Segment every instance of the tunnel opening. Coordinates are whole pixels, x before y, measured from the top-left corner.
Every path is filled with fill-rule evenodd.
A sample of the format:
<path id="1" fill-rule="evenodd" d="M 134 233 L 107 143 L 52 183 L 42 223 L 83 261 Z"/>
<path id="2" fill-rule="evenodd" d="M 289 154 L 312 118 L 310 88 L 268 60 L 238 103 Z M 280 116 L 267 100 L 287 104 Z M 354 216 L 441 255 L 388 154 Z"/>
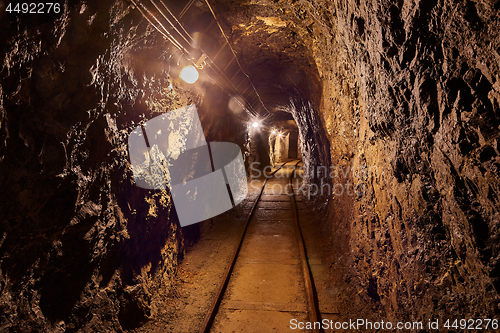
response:
<path id="1" fill-rule="evenodd" d="M 279 122 L 275 123 L 270 132 L 269 139 L 269 155 L 274 165 L 276 164 L 285 162 L 290 159 L 301 159 L 302 155 L 299 150 L 300 146 L 298 131 L 295 121 L 291 120 Z"/>

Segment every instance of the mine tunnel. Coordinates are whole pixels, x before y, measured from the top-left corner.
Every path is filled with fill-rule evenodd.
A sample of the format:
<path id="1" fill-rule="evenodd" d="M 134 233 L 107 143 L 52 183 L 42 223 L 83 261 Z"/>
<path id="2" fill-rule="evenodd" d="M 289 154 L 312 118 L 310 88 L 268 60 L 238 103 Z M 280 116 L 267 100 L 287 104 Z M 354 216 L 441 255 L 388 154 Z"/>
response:
<path id="1" fill-rule="evenodd" d="M 497 331 L 500 312 L 500 107 L 500 1 L 328 0 L 66 0 L 55 3 L 0 1 L 0 50 L 3 59 L 0 77 L 0 332 L 353 332 L 368 331 L 430 332 Z"/>

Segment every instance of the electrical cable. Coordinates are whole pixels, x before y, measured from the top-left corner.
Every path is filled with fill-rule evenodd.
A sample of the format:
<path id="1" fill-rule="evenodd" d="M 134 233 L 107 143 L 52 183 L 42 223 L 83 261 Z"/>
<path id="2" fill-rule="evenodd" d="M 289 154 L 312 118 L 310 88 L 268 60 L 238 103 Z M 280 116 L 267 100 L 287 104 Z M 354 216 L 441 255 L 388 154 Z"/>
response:
<path id="1" fill-rule="evenodd" d="M 224 32 L 211 6 L 208 1 L 209 0 L 204 0 L 207 5 L 218 25 L 221 32 L 233 54 L 234 58 L 235 59 L 243 74 L 247 77 L 255 92 L 258 97 L 259 100 L 265 111 L 270 114 L 269 110 L 266 108 L 257 90 L 254 85 L 249 76 L 243 69 L 237 57 L 236 53 L 230 44 L 228 38 Z"/>
<path id="2" fill-rule="evenodd" d="M 194 2 L 196 0 L 190 0 L 183 9 L 180 13 L 179 16 L 179 18 L 183 18 L 182 17 L 189 9 Z"/>
<path id="3" fill-rule="evenodd" d="M 130 0 L 148 22 L 158 31 L 183 53 L 189 53 L 166 29 L 161 23 L 141 2 L 140 6 L 136 1 L 137 0 Z M 145 12 L 155 19 L 164 31 L 164 32 L 154 24 L 151 20 L 145 13 Z"/>
<path id="4" fill-rule="evenodd" d="M 186 42 L 190 47 L 193 47 L 190 42 L 189 42 L 185 36 L 183 36 L 175 26 L 166 16 L 156 4 L 154 0 L 150 0 L 150 1 L 155 7 L 158 11 L 172 27 Z M 173 16 L 163 2 L 163 1 L 160 0 L 160 3 L 166 8 L 167 8 L 168 12 Z M 187 35 L 190 37 L 192 37 L 188 35 L 190 34 Z"/>
<path id="5" fill-rule="evenodd" d="M 214 17 L 215 22 L 216 22 L 221 30 L 222 34 L 225 39 L 227 44 L 231 50 L 233 55 L 232 63 L 233 60 L 236 60 L 241 72 L 246 76 L 259 99 L 265 110 L 269 113 L 269 112 L 262 101 L 255 87 L 250 79 L 249 75 L 245 73 L 241 65 L 238 60 L 235 52 L 230 45 L 227 37 L 223 31 L 210 5 L 207 0 L 207 5 L 211 12 Z M 187 31 L 181 23 L 165 4 L 162 0 L 159 0 L 162 5 L 181 28 L 188 37 L 195 43 L 196 43 L 192 37 Z M 233 86 L 234 90 L 238 92 L 238 87 L 234 86 L 231 79 L 227 78 L 224 71 L 229 65 L 229 63 L 224 70 L 220 70 L 213 60 L 209 59 L 213 64 L 216 68 L 226 79 L 227 83 Z M 165 16 L 154 2 L 153 0 L 150 0 L 157 9 L 167 21 L 175 30 L 179 35 L 181 35 L 186 42 L 191 45 L 187 40 L 170 21 Z M 189 2 L 180 14 L 185 14 L 187 11 L 186 7 L 190 6 Z M 207 54 L 202 50 L 203 53 L 209 58 Z M 253 108 L 249 102 L 249 106 L 253 109 Z M 236 76 L 237 72 L 232 77 Z"/>
<path id="6" fill-rule="evenodd" d="M 173 17 L 173 18 L 176 22 L 186 34 L 190 39 L 194 41 L 194 40 L 190 34 L 187 31 L 176 17 L 165 4 L 162 0 L 159 0 L 160 2 L 167 11 L 168 11 L 169 15 Z M 181 33 L 176 29 L 176 30 L 179 34 Z M 175 28 L 172 23 L 171 25 L 175 29 Z M 153 2 L 153 0 L 149 0 L 152 2 Z M 169 22 L 170 24 L 170 21 Z"/>
<path id="7" fill-rule="evenodd" d="M 165 27 L 151 11 L 142 4 L 134 0 L 131 1 L 148 22 L 168 40 L 185 55 L 191 54 Z M 259 113 L 253 108 L 252 103 L 249 103 L 243 95 L 239 93 L 239 89 L 233 83 L 209 56 L 200 48 L 198 49 L 206 55 L 205 63 L 209 65 L 217 76 L 231 86 L 235 92 L 239 94 L 248 106 L 243 105 L 238 97 L 234 99 L 243 109 L 247 113 L 252 117 L 259 117 Z M 205 1 L 221 31 L 223 36 L 233 55 L 232 61 L 235 59 L 239 69 L 233 76 L 233 78 L 241 71 L 251 84 L 244 92 L 251 86 L 267 114 L 263 119 L 266 119 L 273 114 L 268 111 L 249 76 L 243 69 L 237 58 L 234 50 L 229 43 L 229 41 L 223 30 L 208 1 Z M 190 47 L 196 42 L 176 17 L 165 4 L 162 0 L 159 0 L 162 6 L 167 10 L 168 14 L 172 17 L 182 30 L 192 42 L 192 43 L 179 31 L 171 21 L 153 0 L 150 0 L 154 7 L 175 31 L 178 35 L 179 34 Z M 205 75 L 215 84 L 231 97 L 236 97 L 229 92 L 205 71 Z M 184 15 L 195 0 L 191 0 L 184 8 L 181 12 L 180 16 Z M 148 15 L 154 19 L 161 28 L 158 27 L 148 16 Z M 242 81 L 238 86 L 241 86 Z"/>

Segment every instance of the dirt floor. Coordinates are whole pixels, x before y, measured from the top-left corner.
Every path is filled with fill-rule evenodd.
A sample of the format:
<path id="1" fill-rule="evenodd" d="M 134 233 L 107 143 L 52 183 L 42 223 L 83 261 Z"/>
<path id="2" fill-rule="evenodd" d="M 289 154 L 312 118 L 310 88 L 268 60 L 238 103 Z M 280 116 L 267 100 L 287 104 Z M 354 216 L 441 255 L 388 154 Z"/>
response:
<path id="1" fill-rule="evenodd" d="M 210 306 L 235 248 L 246 218 L 256 198 L 263 179 L 257 179 L 249 187 L 249 193 L 246 199 L 234 209 L 216 217 L 207 225 L 199 241 L 189 249 L 180 265 L 176 281 L 170 293 L 158 305 L 158 314 L 143 326 L 132 332 L 194 332 L 198 331 Z M 215 322 L 211 332 L 296 332 L 301 330 L 290 330 L 290 319 L 295 318 L 301 321 L 307 321 L 305 298 L 301 284 L 292 280 L 287 283 L 286 279 L 291 277 L 293 272 L 283 271 L 283 266 L 293 270 L 299 267 L 291 258 L 287 259 L 276 253 L 283 265 L 266 263 L 266 270 L 255 269 L 263 259 L 256 258 L 257 253 L 245 253 L 245 242 L 240 255 L 247 265 L 237 264 L 226 293 L 228 297 L 223 301 L 220 312 Z M 322 319 L 339 320 L 340 289 L 333 284 L 328 247 L 328 240 L 323 238 L 319 228 L 321 214 L 296 190 L 299 217 L 315 285 L 317 289 Z M 272 215 L 274 222 L 291 216 L 288 195 L 271 195 L 269 185 L 257 207 L 256 218 L 260 219 L 259 214 Z M 283 277 L 283 283 L 276 291 L 274 287 L 267 291 L 255 293 L 260 287 L 266 288 L 265 278 L 260 273 L 273 271 L 273 275 Z M 261 227 L 250 224 L 247 236 L 251 234 L 252 228 L 267 230 L 279 226 L 280 222 Z M 258 299 L 254 302 L 250 299 L 252 295 L 259 298 L 267 294 L 275 300 Z M 245 279 L 247 287 L 237 289 L 237 280 Z M 266 236 L 253 235 L 254 240 L 267 242 L 261 238 Z M 273 183 L 283 183 L 283 179 L 273 179 Z M 253 315 L 255 319 L 253 325 L 249 320 Z M 287 246 L 283 243 L 284 253 Z"/>

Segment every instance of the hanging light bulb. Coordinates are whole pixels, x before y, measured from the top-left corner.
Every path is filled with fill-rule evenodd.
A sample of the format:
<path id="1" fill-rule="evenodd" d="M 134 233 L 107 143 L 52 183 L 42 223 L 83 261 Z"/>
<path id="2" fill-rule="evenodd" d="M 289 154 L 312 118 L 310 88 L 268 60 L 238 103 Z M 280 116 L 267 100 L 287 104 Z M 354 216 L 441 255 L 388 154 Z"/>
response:
<path id="1" fill-rule="evenodd" d="M 191 65 L 190 65 L 183 68 L 180 73 L 180 77 L 186 82 L 190 84 L 191 84 L 197 81 L 199 77 L 199 74 L 195 67 Z"/>

